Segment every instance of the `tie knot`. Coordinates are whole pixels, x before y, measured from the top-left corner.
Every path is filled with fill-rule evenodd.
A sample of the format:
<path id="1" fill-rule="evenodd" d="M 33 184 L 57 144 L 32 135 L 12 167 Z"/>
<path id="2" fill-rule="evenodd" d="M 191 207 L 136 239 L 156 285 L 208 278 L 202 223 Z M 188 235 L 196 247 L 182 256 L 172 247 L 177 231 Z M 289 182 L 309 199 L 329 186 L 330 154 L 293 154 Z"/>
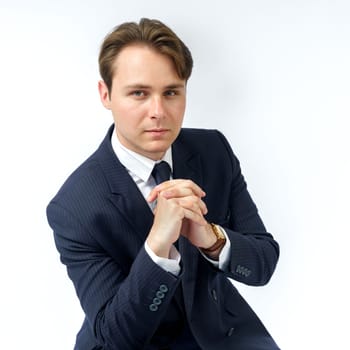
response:
<path id="1" fill-rule="evenodd" d="M 157 185 L 165 181 L 169 180 L 171 171 L 170 167 L 168 163 L 164 161 L 155 164 L 155 165 L 152 171 L 152 175 L 154 178 Z"/>

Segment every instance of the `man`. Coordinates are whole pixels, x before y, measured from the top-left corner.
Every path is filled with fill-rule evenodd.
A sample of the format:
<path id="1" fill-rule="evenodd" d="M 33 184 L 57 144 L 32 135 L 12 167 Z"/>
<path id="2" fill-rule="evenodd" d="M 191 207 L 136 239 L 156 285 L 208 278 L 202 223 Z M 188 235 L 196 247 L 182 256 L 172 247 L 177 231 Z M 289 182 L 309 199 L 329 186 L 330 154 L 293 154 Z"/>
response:
<path id="1" fill-rule="evenodd" d="M 188 49 L 172 30 L 159 21 L 143 19 L 138 23 L 123 23 L 107 36 L 102 45 L 99 59 L 101 78 L 99 91 L 102 104 L 113 113 L 114 123 L 98 150 L 71 175 L 48 206 L 47 213 L 49 222 L 54 231 L 56 246 L 72 280 L 86 317 L 77 338 L 75 349 L 85 350 L 96 349 L 173 349 L 238 350 L 279 349 L 258 318 L 226 277 L 251 285 L 263 285 L 268 282 L 275 268 L 279 254 L 278 245 L 266 230 L 249 195 L 237 160 L 223 135 L 212 130 L 181 129 L 186 103 L 186 84 L 192 69 L 192 58 Z"/>

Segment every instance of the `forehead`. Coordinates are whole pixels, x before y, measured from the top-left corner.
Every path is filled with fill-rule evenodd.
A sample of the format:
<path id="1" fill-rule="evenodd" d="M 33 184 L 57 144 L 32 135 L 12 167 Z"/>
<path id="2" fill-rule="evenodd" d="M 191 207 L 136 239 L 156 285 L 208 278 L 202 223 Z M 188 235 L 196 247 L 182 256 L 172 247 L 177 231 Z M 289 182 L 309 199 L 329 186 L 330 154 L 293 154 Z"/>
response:
<path id="1" fill-rule="evenodd" d="M 135 80 L 133 79 L 152 81 L 163 81 L 167 83 L 170 80 L 179 82 L 183 80 L 178 76 L 173 62 L 170 57 L 160 53 L 146 45 L 140 44 L 136 44 L 125 47 L 117 56 L 113 64 L 113 80 Z"/>

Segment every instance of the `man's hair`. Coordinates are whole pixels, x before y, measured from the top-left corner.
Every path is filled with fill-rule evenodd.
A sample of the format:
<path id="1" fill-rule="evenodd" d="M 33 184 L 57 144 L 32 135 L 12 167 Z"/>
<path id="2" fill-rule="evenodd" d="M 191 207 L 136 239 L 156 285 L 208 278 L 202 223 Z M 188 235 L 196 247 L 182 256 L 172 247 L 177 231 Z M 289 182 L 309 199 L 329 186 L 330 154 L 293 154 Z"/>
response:
<path id="1" fill-rule="evenodd" d="M 105 38 L 101 46 L 99 57 L 99 68 L 101 77 L 105 83 L 110 93 L 112 86 L 114 63 L 116 58 L 121 51 L 126 47 L 133 44 L 142 44 L 148 46 L 156 51 L 169 57 L 174 64 L 175 69 L 179 77 L 187 81 L 191 75 L 193 64 L 192 56 L 188 48 L 172 30 L 160 21 L 142 18 L 139 23 L 133 22 L 126 22 L 114 28 Z"/>

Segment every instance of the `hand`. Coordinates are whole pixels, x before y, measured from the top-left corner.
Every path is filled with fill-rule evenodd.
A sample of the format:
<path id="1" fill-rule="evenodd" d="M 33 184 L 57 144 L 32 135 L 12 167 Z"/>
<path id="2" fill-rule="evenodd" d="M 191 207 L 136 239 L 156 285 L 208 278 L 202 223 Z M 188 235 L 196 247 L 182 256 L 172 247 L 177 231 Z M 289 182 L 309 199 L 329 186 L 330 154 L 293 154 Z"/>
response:
<path id="1" fill-rule="evenodd" d="M 179 179 L 172 180 L 166 181 L 160 184 L 153 188 L 147 199 L 148 202 L 153 202 L 162 191 L 165 198 L 182 198 L 187 196 L 194 195 L 200 198 L 202 198 L 206 195 L 204 191 L 197 185 L 193 181 L 189 180 Z M 206 209 L 202 208 L 206 211 Z"/>
<path id="2" fill-rule="evenodd" d="M 203 248 L 205 249 L 210 247 L 214 245 L 217 239 L 215 235 L 212 230 L 211 226 L 207 221 L 205 225 L 199 225 L 192 221 L 185 219 L 183 222 L 183 226 L 181 230 L 181 234 L 185 237 L 195 246 L 199 248 Z"/>
<path id="3" fill-rule="evenodd" d="M 201 248 L 206 248 L 211 246 L 215 243 L 216 238 L 210 226 L 205 219 L 204 216 L 207 212 L 206 206 L 202 199 L 205 195 L 205 193 L 200 187 L 190 180 L 177 179 L 164 182 L 153 189 L 148 198 L 149 202 L 153 201 L 158 194 L 158 202 L 155 214 L 157 216 L 160 205 L 159 201 L 159 197 L 165 198 L 183 209 L 182 224 L 180 229 L 177 234 L 177 238 L 180 233 L 184 236 L 194 245 Z M 165 225 L 169 225 L 169 222 L 164 221 Z"/>
<path id="4" fill-rule="evenodd" d="M 203 225 L 206 223 L 203 215 L 207 214 L 207 209 L 205 204 L 202 199 L 205 195 L 205 193 L 200 187 L 190 180 L 177 179 L 175 180 L 171 180 L 164 182 L 153 189 L 147 199 L 148 202 L 152 202 L 160 195 L 166 199 L 175 201 L 179 205 L 184 209 L 191 211 L 186 213 L 191 216 L 189 218 L 193 217 L 191 212 L 199 214 L 197 215 L 194 215 L 194 222 L 198 221 L 198 215 L 203 218 L 199 220 L 199 224 Z M 157 207 L 155 211 L 156 214 Z"/>
<path id="5" fill-rule="evenodd" d="M 155 212 L 154 222 L 150 232 L 147 238 L 147 243 L 154 253 L 158 256 L 168 258 L 171 246 L 179 237 L 181 228 L 183 224 L 183 220 L 187 219 L 199 225 L 205 225 L 206 223 L 205 219 L 204 219 L 200 208 L 206 208 L 204 203 L 196 196 L 188 196 L 184 198 L 166 198 L 163 192 L 159 192 L 157 199 L 157 206 Z"/>

